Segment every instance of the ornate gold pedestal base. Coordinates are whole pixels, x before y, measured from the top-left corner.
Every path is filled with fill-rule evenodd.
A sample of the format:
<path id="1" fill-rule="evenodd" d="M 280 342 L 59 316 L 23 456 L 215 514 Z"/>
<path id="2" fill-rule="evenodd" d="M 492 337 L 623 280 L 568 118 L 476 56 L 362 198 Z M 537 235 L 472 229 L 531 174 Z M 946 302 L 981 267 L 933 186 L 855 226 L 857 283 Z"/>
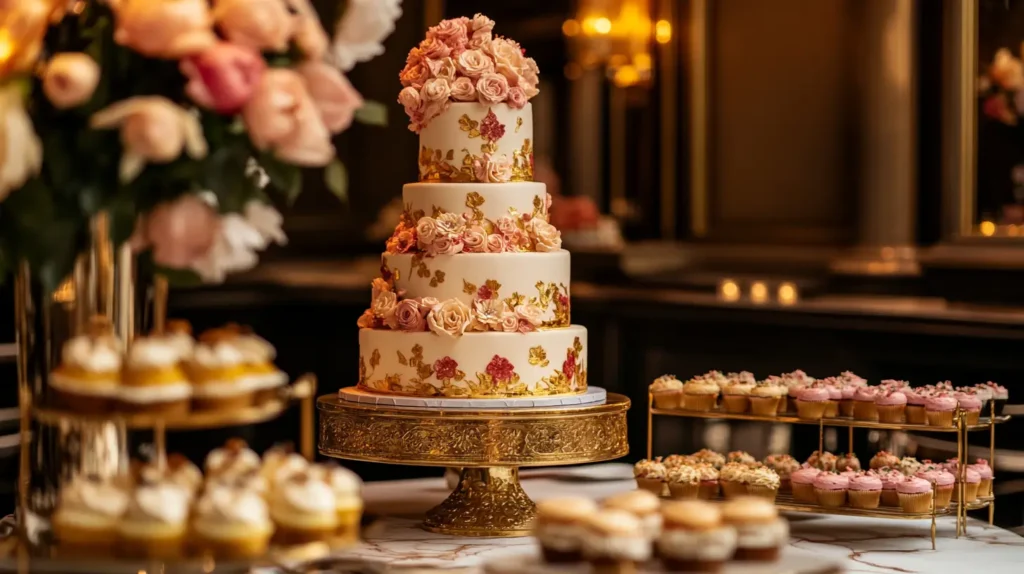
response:
<path id="1" fill-rule="evenodd" d="M 535 514 L 535 505 L 519 484 L 517 468 L 501 467 L 486 468 L 467 468 L 462 471 L 460 484 L 445 501 L 428 512 L 424 525 L 427 530 L 450 535 L 485 537 L 509 537 L 529 535 L 532 521 Z"/>

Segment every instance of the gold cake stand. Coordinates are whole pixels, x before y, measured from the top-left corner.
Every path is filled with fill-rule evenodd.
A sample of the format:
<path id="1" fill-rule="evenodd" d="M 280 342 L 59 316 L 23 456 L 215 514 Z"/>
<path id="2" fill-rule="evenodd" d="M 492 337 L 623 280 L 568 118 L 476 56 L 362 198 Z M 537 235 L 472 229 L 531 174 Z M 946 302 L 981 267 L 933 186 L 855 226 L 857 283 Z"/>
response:
<path id="1" fill-rule="evenodd" d="M 519 484 L 518 467 L 567 465 L 611 460 L 628 454 L 626 414 L 631 402 L 625 396 L 609 393 L 604 404 L 554 408 L 438 409 L 367 405 L 342 400 L 336 395 L 321 396 L 317 402 L 320 418 L 319 451 L 328 457 L 405 465 L 463 468 L 460 483 L 444 502 L 427 512 L 424 527 L 429 531 L 460 536 L 505 537 L 529 535 L 536 506 Z"/>

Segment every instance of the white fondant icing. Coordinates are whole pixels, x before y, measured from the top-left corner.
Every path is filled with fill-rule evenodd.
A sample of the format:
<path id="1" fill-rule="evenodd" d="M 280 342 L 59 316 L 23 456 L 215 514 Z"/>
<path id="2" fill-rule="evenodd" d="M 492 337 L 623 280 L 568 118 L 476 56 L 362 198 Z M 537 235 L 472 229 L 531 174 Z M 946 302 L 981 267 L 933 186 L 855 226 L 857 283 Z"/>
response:
<path id="1" fill-rule="evenodd" d="M 530 333 L 468 333 L 458 338 L 444 337 L 428 332 L 412 332 L 366 329 L 360 330 L 360 386 L 368 391 L 428 396 L 464 397 L 562 394 L 586 391 L 587 331 L 584 327 L 573 325 L 566 328 L 542 330 Z M 442 363 L 443 358 L 450 358 L 456 365 Z M 495 374 L 505 380 L 497 381 L 488 373 Z M 438 375 L 452 375 L 456 376 L 440 380 Z M 508 360 L 511 371 L 500 359 Z M 491 385 L 483 385 L 489 377 Z"/>
<path id="2" fill-rule="evenodd" d="M 434 118 L 420 131 L 420 150 L 427 148 L 432 151 L 440 150 L 442 158 L 446 158 L 451 151 L 452 158 L 447 162 L 458 168 L 462 168 L 464 155 L 480 156 L 485 153 L 480 147 L 489 142 L 477 132 L 470 130 L 468 122 L 459 120 L 466 115 L 470 121 L 483 122 L 489 111 L 493 112 L 498 122 L 504 126 L 504 134 L 492 144 L 497 148 L 490 155 L 495 156 L 505 155 L 509 162 L 513 160 L 514 154 L 533 144 L 533 127 L 532 104 L 528 103 L 521 109 L 512 109 L 505 104 L 485 105 L 478 102 L 453 102 L 447 111 Z M 426 179 L 428 170 L 421 160 L 419 168 L 421 181 Z"/>
<path id="3" fill-rule="evenodd" d="M 484 201 L 475 207 L 485 219 L 492 221 L 509 214 L 511 209 L 521 214 L 535 214 L 539 206 L 541 215 L 547 217 L 546 200 L 547 193 L 545 184 L 536 182 L 485 183 L 461 183 L 429 182 L 406 184 L 403 188 L 403 204 L 412 212 L 422 211 L 426 216 L 433 216 L 435 208 L 443 212 L 473 214 L 473 208 L 468 205 L 469 195 L 474 192 Z"/>

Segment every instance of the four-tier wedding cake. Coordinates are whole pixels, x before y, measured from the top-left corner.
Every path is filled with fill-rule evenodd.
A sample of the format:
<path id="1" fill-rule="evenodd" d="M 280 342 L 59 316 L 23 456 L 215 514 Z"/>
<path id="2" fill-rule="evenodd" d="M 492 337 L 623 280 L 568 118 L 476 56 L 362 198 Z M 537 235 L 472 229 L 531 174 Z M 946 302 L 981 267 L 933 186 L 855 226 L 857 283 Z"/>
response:
<path id="1" fill-rule="evenodd" d="M 544 184 L 533 181 L 533 124 L 530 98 L 537 94 L 538 68 L 515 41 L 493 35 L 494 21 L 478 13 L 475 17 L 446 20 L 428 30 L 426 39 L 410 52 L 400 78 L 404 87 L 398 98 L 410 118 L 410 129 L 420 134 L 419 181 L 403 187 L 404 212 L 382 258 L 381 277 L 374 280 L 371 306 L 360 319 L 359 388 L 364 391 L 425 397 L 476 398 L 579 394 L 586 391 L 586 328 L 570 324 L 570 254 L 561 248 L 560 232 L 548 223 L 549 198 Z"/>

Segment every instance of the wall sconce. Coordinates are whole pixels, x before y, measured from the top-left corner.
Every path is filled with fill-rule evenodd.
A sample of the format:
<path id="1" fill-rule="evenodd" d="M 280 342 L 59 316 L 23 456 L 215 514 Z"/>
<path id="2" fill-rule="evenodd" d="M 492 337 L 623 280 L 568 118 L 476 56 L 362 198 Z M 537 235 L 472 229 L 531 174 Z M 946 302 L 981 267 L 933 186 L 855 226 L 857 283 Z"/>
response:
<path id="1" fill-rule="evenodd" d="M 576 18 L 568 20 L 562 26 L 563 33 L 570 41 L 570 47 L 577 63 L 584 68 L 605 67 L 608 76 L 617 87 L 626 87 L 649 83 L 652 73 L 651 40 L 663 44 L 670 42 L 672 37 L 672 24 L 666 20 L 651 22 L 649 0 L 580 0 Z"/>

